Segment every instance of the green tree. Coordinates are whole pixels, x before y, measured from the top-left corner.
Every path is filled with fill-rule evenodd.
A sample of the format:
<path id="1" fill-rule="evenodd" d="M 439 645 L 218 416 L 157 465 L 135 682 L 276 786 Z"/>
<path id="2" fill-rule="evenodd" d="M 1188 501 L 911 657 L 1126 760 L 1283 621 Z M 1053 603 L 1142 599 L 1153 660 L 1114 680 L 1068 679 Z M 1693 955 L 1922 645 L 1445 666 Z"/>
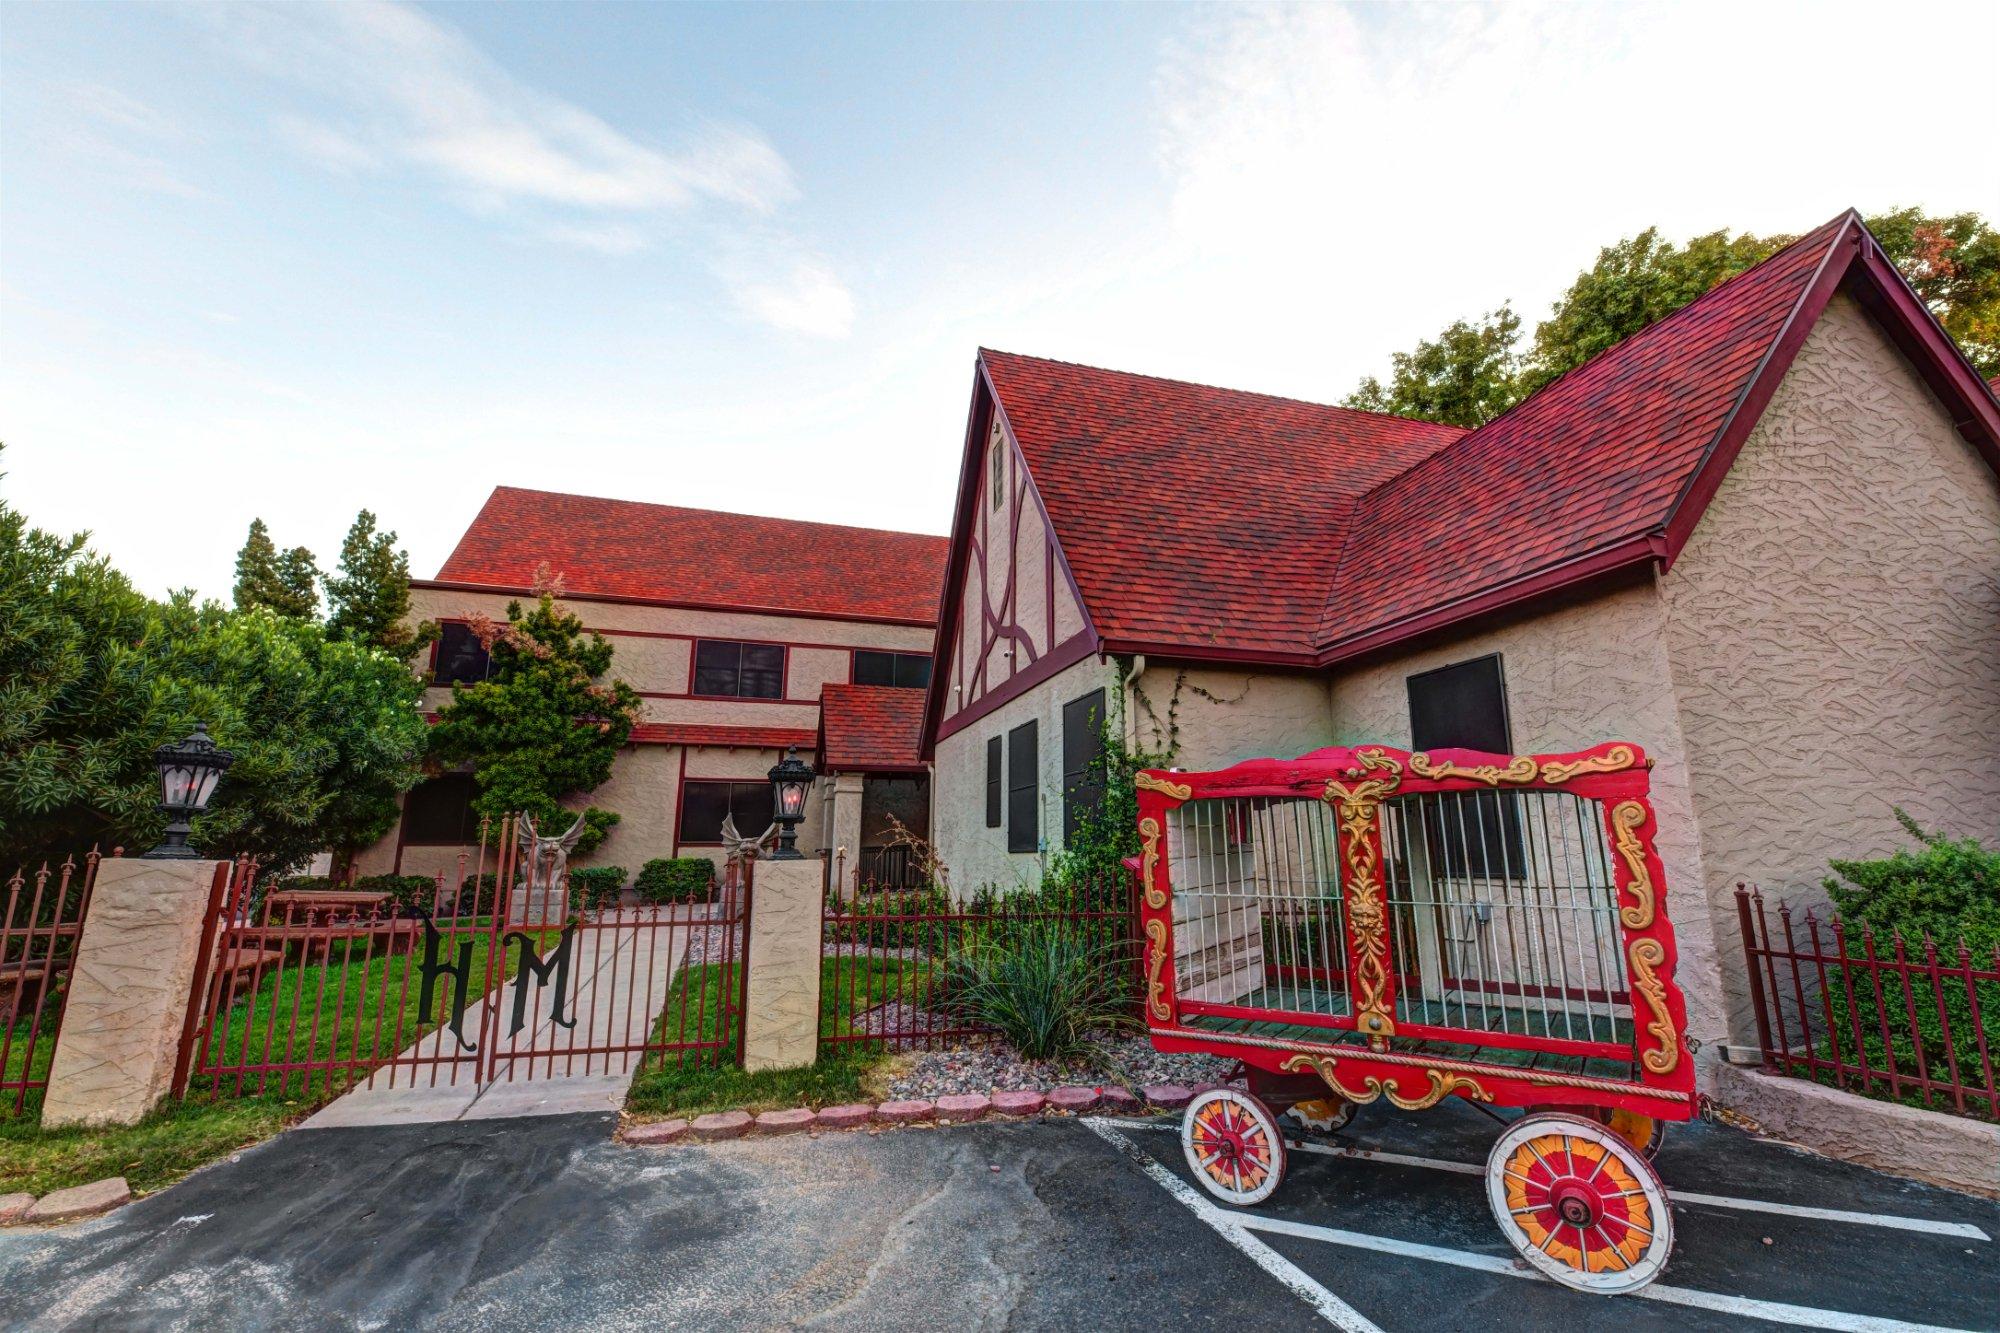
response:
<path id="1" fill-rule="evenodd" d="M 271 870 L 297 866 L 319 851 L 330 848 L 343 860 L 395 827 L 398 796 L 416 782 L 428 730 L 419 711 L 423 684 L 400 659 L 376 648 L 332 638 L 321 625 L 259 608 L 236 612 L 181 592 L 160 610 L 160 647 L 156 655 L 155 697 L 181 732 L 199 718 L 236 758 L 208 811 L 195 821 L 192 842 L 208 856 L 256 855 Z"/>
<path id="2" fill-rule="evenodd" d="M 1711 232 L 1677 247 L 1651 228 L 1600 251 L 1595 262 L 1571 283 L 1524 352 L 1514 349 L 1517 322 L 1500 321 L 1498 311 L 1479 324 L 1457 323 L 1411 352 L 1394 354 L 1392 380 L 1386 388 L 1372 378 L 1363 381 L 1345 405 L 1464 425 L 1479 424 L 1789 244 L 1795 237 Z M 1983 377 L 2000 374 L 2000 234 L 1977 213 L 1935 216 L 1904 207 L 1865 219 L 1884 251 Z"/>
<path id="3" fill-rule="evenodd" d="M 1392 376 L 1388 387 L 1369 376 L 1344 402 L 1344 406 L 1471 427 L 1478 426 L 1498 415 L 1518 400 L 1515 347 L 1521 321 L 1508 305 L 1502 306 L 1475 323 L 1455 322 L 1435 340 L 1420 341 L 1414 351 L 1392 355 Z"/>
<path id="4" fill-rule="evenodd" d="M 335 638 L 381 648 L 406 660 L 437 636 L 437 626 L 429 621 L 414 629 L 405 623 L 410 608 L 410 579 L 408 553 L 397 548 L 397 533 L 376 531 L 377 518 L 365 508 L 357 516 L 343 540 L 337 572 L 323 578 L 328 606 L 328 630 Z"/>
<path id="5" fill-rule="evenodd" d="M 87 549 L 85 536 L 62 537 L 29 526 L 22 515 L 0 500 L 0 877 L 30 858 L 84 851 L 94 844 L 135 846 L 157 827 L 158 787 L 150 751 L 169 735 L 170 720 L 150 692 L 148 658 L 157 635 L 151 605 L 122 574 Z"/>
<path id="6" fill-rule="evenodd" d="M 252 520 L 246 540 L 237 557 L 233 597 L 236 610 L 242 611 L 262 607 L 282 616 L 311 620 L 318 612 L 318 573 L 313 553 L 303 546 L 279 553 L 266 526 L 260 518 Z"/>
<path id="7" fill-rule="evenodd" d="M 529 608 L 510 602 L 505 623 L 475 620 L 472 626 L 491 655 L 490 673 L 484 681 L 454 685 L 452 702 L 442 709 L 431 733 L 431 754 L 444 765 L 472 764 L 478 790 L 474 808 L 495 818 L 517 810 L 532 815 L 540 828 L 559 833 L 575 819 L 574 804 L 609 777 L 617 752 L 627 740 L 639 713 L 638 695 L 624 681 L 606 678 L 612 662 L 612 645 L 558 605 L 544 575 L 538 578 L 539 599 Z M 583 811 L 587 826 L 575 849 L 580 856 L 600 845 L 618 815 L 589 805 Z"/>

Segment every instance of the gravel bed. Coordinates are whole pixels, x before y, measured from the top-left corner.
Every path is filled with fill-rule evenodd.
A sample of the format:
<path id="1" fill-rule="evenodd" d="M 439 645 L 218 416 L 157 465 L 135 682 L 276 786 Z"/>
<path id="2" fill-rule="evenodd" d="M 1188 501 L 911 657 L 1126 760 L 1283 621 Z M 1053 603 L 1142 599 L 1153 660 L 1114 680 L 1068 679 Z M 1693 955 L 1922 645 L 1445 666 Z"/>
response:
<path id="1" fill-rule="evenodd" d="M 827 941 L 823 943 L 822 957 L 863 956 L 887 960 L 928 960 L 931 955 L 914 947 L 892 948 L 868 945 L 860 942 L 843 942 Z"/>
<path id="2" fill-rule="evenodd" d="M 900 1056 L 887 1086 L 890 1097 L 930 1099 L 944 1095 L 1018 1089 L 1046 1091 L 1062 1086 L 1117 1084 L 1136 1089 L 1148 1084 L 1177 1083 L 1185 1086 L 1220 1081 L 1235 1063 L 1224 1057 L 1156 1052 L 1146 1036 L 1129 1035 L 1106 1038 L 1098 1045 L 1096 1060 L 1066 1063 L 1027 1060 L 1002 1040 L 936 1050 L 907 1052 Z"/>

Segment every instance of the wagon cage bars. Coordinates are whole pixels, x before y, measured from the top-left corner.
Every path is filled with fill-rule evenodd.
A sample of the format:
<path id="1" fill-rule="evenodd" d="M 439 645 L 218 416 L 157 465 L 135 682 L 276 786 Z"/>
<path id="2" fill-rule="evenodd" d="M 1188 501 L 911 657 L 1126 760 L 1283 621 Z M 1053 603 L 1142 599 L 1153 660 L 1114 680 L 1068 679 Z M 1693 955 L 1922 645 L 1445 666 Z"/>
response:
<path id="1" fill-rule="evenodd" d="M 1182 1138 L 1195 1178 L 1224 1202 L 1252 1205 L 1270 1196 L 1285 1174 L 1287 1135 L 1336 1132 L 1361 1104 L 1384 1100 L 1400 1110 L 1426 1110 L 1448 1097 L 1527 1112 L 1507 1124 L 1485 1168 L 1489 1200 L 1503 1234 L 1539 1272 L 1577 1289 L 1613 1294 L 1643 1287 L 1663 1269 L 1673 1238 L 1665 1191 L 1650 1163 L 1665 1124 L 1696 1113 L 1695 1082 L 1649 789 L 1651 762 L 1638 745 L 1613 741 L 1578 753 L 1511 756 L 1450 749 L 1413 753 L 1384 746 L 1322 749 L 1291 760 L 1259 759 L 1207 774 L 1149 770 L 1137 774 L 1140 855 L 1129 862 L 1139 879 L 1145 1018 L 1157 1049 L 1228 1056 L 1241 1062 L 1249 1087 L 1206 1091 L 1187 1108 Z"/>

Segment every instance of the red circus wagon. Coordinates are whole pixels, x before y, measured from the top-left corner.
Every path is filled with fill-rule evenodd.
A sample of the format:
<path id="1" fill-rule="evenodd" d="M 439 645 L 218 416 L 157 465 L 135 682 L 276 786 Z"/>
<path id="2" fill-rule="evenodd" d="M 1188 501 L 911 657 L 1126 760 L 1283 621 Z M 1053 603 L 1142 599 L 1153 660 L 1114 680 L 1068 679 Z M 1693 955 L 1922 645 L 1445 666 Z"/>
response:
<path id="1" fill-rule="evenodd" d="M 1286 1134 L 1337 1131 L 1360 1104 L 1384 1100 L 1400 1110 L 1424 1110 L 1449 1097 L 1524 1113 L 1507 1121 L 1486 1165 L 1487 1196 L 1503 1234 L 1537 1270 L 1574 1289 L 1613 1294 L 1639 1289 L 1662 1271 L 1672 1244 L 1671 1210 L 1651 1160 L 1666 1122 L 1691 1119 L 1697 1100 L 1649 792 L 1650 762 L 1638 745 L 1611 742 L 1580 753 L 1513 757 L 1454 750 L 1411 753 L 1382 746 L 1322 749 L 1293 760 L 1254 760 L 1212 773 L 1149 770 L 1137 775 L 1145 1018 L 1158 1050 L 1224 1055 L 1240 1062 L 1248 1087 L 1206 1090 L 1187 1107 L 1182 1143 L 1195 1178 L 1219 1200 L 1245 1206 L 1268 1199 L 1286 1171 Z"/>

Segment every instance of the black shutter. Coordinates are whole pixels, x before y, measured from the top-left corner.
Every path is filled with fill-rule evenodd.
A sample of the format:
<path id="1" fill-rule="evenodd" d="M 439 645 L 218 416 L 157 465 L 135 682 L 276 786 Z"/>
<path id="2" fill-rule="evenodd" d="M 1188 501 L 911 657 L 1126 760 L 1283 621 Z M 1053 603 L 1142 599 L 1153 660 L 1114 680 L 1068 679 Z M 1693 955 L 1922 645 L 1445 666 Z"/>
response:
<path id="1" fill-rule="evenodd" d="M 1007 779 L 1007 844 L 1009 852 L 1035 852 L 1039 841 L 1037 798 L 1038 774 L 1038 730 L 1036 721 L 1028 721 L 1008 732 Z"/>
<path id="2" fill-rule="evenodd" d="M 1490 655 L 1407 678 L 1413 750 L 1464 748 L 1507 756 L 1512 750 L 1501 656 Z M 1524 873 L 1519 793 L 1493 791 L 1441 797 L 1431 808 L 1433 854 L 1446 875 L 1520 879 Z"/>
<path id="3" fill-rule="evenodd" d="M 1001 737 L 995 736 L 988 740 L 986 754 L 986 796 L 985 825 L 989 828 L 999 828 L 1002 821 L 1003 793 L 1003 742 Z"/>
<path id="4" fill-rule="evenodd" d="M 1103 738 L 1105 691 L 1101 689 L 1065 704 L 1063 712 L 1063 739 L 1064 842 L 1067 846 L 1074 838 L 1084 813 L 1096 810 L 1102 803 L 1105 789 Z"/>

